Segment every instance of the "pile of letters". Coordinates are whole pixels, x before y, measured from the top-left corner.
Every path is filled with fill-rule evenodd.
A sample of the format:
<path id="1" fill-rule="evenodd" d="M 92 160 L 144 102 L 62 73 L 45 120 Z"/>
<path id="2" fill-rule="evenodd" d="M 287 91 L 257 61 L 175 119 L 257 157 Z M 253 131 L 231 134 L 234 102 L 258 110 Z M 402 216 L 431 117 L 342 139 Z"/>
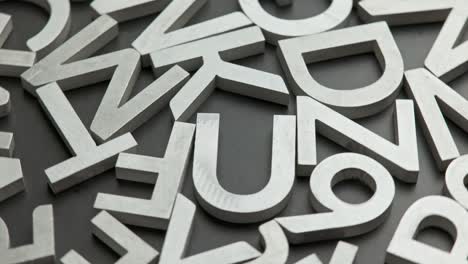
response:
<path id="1" fill-rule="evenodd" d="M 253 264 L 287 264 L 290 244 L 303 244 L 316 241 L 339 240 L 372 232 L 388 219 L 395 194 L 395 180 L 415 185 L 420 170 L 416 132 L 416 118 L 420 124 L 437 166 L 446 175 L 443 193 L 422 198 L 411 205 L 402 218 L 388 246 L 385 259 L 387 263 L 468 263 L 468 191 L 465 185 L 468 172 L 468 156 L 461 156 L 446 124 L 445 117 L 468 133 L 468 101 L 446 84 L 468 71 L 468 43 L 458 44 L 468 19 L 468 2 L 464 0 L 333 0 L 324 12 L 306 19 L 289 20 L 276 17 L 265 10 L 259 0 L 238 0 L 241 10 L 189 26 L 184 26 L 209 0 L 93 0 L 90 5 L 97 15 L 95 20 L 70 37 L 71 5 L 70 0 L 35 0 L 31 2 L 47 8 L 51 16 L 44 28 L 26 42 L 30 51 L 0 49 L 0 76 L 20 77 L 24 89 L 37 99 L 69 149 L 72 157 L 44 170 L 50 188 L 56 195 L 114 168 L 118 179 L 153 184 L 154 189 L 150 200 L 113 194 L 98 193 L 93 207 L 101 211 L 92 220 L 93 234 L 122 256 L 117 263 L 212 264 L 248 263 Z M 218 147 L 220 114 L 197 114 L 198 107 L 208 98 L 215 88 L 275 104 L 289 105 L 292 97 L 296 104 L 296 115 L 274 115 L 273 120 L 271 175 L 267 185 L 257 193 L 245 195 L 232 193 L 223 188 L 217 178 Z M 191 168 L 197 204 L 212 217 L 232 224 L 257 223 L 264 248 L 262 253 L 247 242 L 239 242 L 191 256 L 185 256 L 196 208 L 195 204 L 180 193 L 187 169 Z M 84 264 L 92 262 L 73 249 L 63 256 L 56 256 L 52 204 L 36 207 L 33 213 L 33 244 L 11 248 L 6 223 L 0 218 L 0 263 L 45 263 Z M 372 84 L 352 90 L 338 90 L 324 86 L 309 73 L 307 64 L 373 51 L 382 68 L 382 76 Z M 405 71 L 403 59 L 390 30 L 390 26 L 427 23 L 445 22 L 425 61 L 425 68 Z M 163 158 L 136 154 L 137 143 L 131 133 L 168 105 L 175 123 Z M 0 202 L 24 190 L 23 174 L 20 160 L 13 157 L 14 137 L 12 133 L 0 132 Z M 63 92 L 104 81 L 111 81 L 89 128 L 84 125 Z M 132 42 L 132 47 L 100 55 L 94 55 L 119 35 L 119 23 L 152 14 L 156 19 Z M 314 214 L 277 217 L 288 204 L 296 177 L 310 178 L 310 199 Z M 394 105 L 396 143 L 388 141 L 352 120 L 374 115 Z M 266 44 L 275 46 L 285 77 L 232 63 L 236 60 L 264 53 Z M 346 179 L 357 179 L 375 192 L 370 199 L 360 204 L 350 204 L 337 197 L 331 188 Z M 439 227 L 454 236 L 452 251 L 447 252 L 414 239 L 417 232 L 426 227 Z M 126 225 L 166 230 L 164 244 L 160 253 L 130 230 Z M 350 151 L 317 161 L 317 133 Z M 358 251 L 357 246 L 341 241 L 337 245 L 330 264 L 352 264 Z M 156 80 L 134 96 L 129 97 L 142 69 L 146 67 L 153 69 Z M 13 28 L 10 16 L 0 12 L 0 46 L 4 44 Z M 10 111 L 10 95 L 6 89 L 0 87 L 0 113 L 6 116 Z M 344 26 L 354 8 L 364 24 L 351 27 Z M 296 263 L 322 263 L 315 254 Z M 276 0 L 277 6 L 293 5 L 293 0 Z M 410 99 L 397 99 L 403 88 Z M 196 125 L 186 121 L 196 115 Z M 193 167 L 188 165 L 193 156 Z"/>

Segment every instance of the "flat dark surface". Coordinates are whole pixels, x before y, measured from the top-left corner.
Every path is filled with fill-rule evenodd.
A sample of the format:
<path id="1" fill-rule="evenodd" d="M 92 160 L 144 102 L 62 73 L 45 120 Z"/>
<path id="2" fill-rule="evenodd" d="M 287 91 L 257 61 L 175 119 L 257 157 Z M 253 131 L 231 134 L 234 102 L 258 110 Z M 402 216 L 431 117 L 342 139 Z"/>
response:
<path id="1" fill-rule="evenodd" d="M 36 100 L 22 89 L 20 80 L 1 77 L 0 84 L 11 92 L 13 105 L 12 113 L 0 121 L 0 130 L 14 131 L 16 140 L 15 156 L 21 158 L 27 191 L 0 204 L 0 215 L 6 222 L 9 228 L 13 246 L 31 242 L 31 213 L 36 206 L 49 203 L 54 204 L 55 216 L 57 257 L 61 258 L 69 249 L 74 249 L 94 263 L 112 263 L 119 257 L 91 234 L 91 219 L 98 211 L 92 208 L 97 192 L 116 193 L 139 197 L 150 197 L 152 186 L 116 181 L 114 171 L 107 172 L 55 197 L 49 189 L 44 172 L 45 169 L 70 157 L 69 152 Z M 269 178 L 271 151 L 272 120 L 274 114 L 295 114 L 294 101 L 288 108 L 216 90 L 198 112 L 221 113 L 220 137 L 219 178 L 224 187 L 233 192 L 246 194 L 261 190 Z M 422 133 L 418 126 L 418 139 L 421 171 L 418 183 L 412 186 L 396 181 L 397 191 L 390 217 L 380 228 L 366 235 L 346 240 L 359 246 L 357 263 L 366 264 L 383 263 L 386 249 L 402 215 L 411 204 L 419 198 L 428 195 L 440 194 L 443 186 L 443 174 L 437 170 Z M 366 54 L 310 65 L 311 74 L 323 83 L 337 89 L 353 89 L 372 82 L 380 76 L 381 70 L 373 54 Z M 258 225 L 233 225 L 218 221 L 198 208 L 188 254 L 194 254 L 233 242 L 244 240 L 260 249 Z M 440 29 L 441 24 L 429 24 L 418 26 L 392 27 L 392 32 L 404 58 L 406 69 L 422 67 L 424 59 Z M 13 15 L 14 31 L 4 47 L 11 49 L 26 49 L 25 41 L 39 31 L 48 19 L 47 13 L 35 6 L 19 1 L 0 2 L 0 11 Z M 167 108 L 133 133 L 139 144 L 139 153 L 154 156 L 162 156 L 172 127 L 170 112 Z M 85 124 L 89 126 L 108 83 L 103 83 L 65 93 Z M 269 11 L 285 18 L 307 17 L 322 11 L 329 5 L 329 0 L 297 0 L 292 8 L 280 9 L 275 7 L 272 1 L 263 1 Z M 130 47 L 130 44 L 153 19 L 155 15 L 121 24 L 119 37 L 99 53 L 104 53 Z M 297 179 L 289 206 L 282 212 L 282 216 L 313 213 L 308 202 L 308 180 Z M 393 116 L 394 106 L 377 115 L 358 122 L 393 142 Z M 293 263 L 304 256 L 317 252 L 326 264 L 338 241 L 292 246 L 289 263 Z M 265 54 L 242 60 L 236 63 L 274 73 L 283 74 L 275 54 L 275 47 L 269 45 Z M 240 9 L 236 0 L 211 0 L 190 23 L 195 23 Z M 73 4 L 72 35 L 91 22 L 93 12 L 86 4 Z M 335 189 L 340 196 L 349 201 L 358 201 L 370 195 L 366 189 L 352 184 L 342 184 Z M 435 230 L 428 230 L 417 237 L 422 240 L 445 249 L 450 249 L 451 240 L 445 233 Z M 134 231 L 157 249 L 161 249 L 164 237 L 164 232 L 132 227 Z M 321 160 L 331 155 L 345 150 L 323 138 L 319 138 L 319 155 Z M 463 131 L 448 123 L 461 153 L 468 153 L 468 141 Z M 468 79 L 466 75 L 449 84 L 459 93 L 468 96 Z M 144 70 L 135 91 L 139 91 L 154 79 L 150 70 Z M 182 193 L 194 201 L 190 169 Z M 350 25 L 360 24 L 354 10 Z M 403 92 L 401 98 L 407 97 Z"/>

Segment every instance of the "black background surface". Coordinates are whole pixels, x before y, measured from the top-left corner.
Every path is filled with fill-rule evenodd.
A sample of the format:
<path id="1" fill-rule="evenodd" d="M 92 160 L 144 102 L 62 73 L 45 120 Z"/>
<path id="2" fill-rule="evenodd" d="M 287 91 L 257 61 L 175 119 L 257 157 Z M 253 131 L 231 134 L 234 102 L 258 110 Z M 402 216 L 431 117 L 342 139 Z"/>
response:
<path id="1" fill-rule="evenodd" d="M 48 188 L 44 170 L 70 157 L 65 145 L 39 105 L 38 101 L 23 90 L 19 79 L 1 77 L 0 84 L 11 92 L 13 109 L 9 116 L 0 120 L 0 130 L 11 131 L 15 134 L 16 144 L 15 157 L 21 158 L 27 191 L 0 204 L 0 216 L 9 226 L 12 246 L 30 243 L 32 238 L 31 212 L 38 205 L 50 203 L 54 205 L 57 256 L 58 260 L 72 248 L 94 263 L 112 263 L 119 257 L 92 235 L 90 221 L 97 212 L 93 207 L 94 200 L 98 192 L 115 193 L 138 197 L 150 197 L 153 186 L 116 181 L 114 170 L 104 173 L 59 195 L 54 195 Z M 295 104 L 293 98 L 288 108 L 216 90 L 209 99 L 200 107 L 199 112 L 221 114 L 220 135 L 220 150 L 218 162 L 219 179 L 224 187 L 235 193 L 245 194 L 260 191 L 269 179 L 271 152 L 272 121 L 275 114 L 295 114 Z M 443 174 L 438 172 L 418 124 L 418 140 L 421 170 L 418 183 L 413 186 L 396 181 L 397 191 L 390 217 L 380 228 L 366 235 L 345 240 L 360 246 L 356 263 L 368 264 L 383 263 L 386 249 L 402 215 L 410 205 L 420 197 L 440 194 L 443 186 Z M 380 67 L 373 54 L 365 54 L 309 65 L 310 73 L 322 83 L 337 89 L 352 89 L 371 83 L 381 75 Z M 217 220 L 198 208 L 194 224 L 194 230 L 188 251 L 189 255 L 201 252 L 233 242 L 244 240 L 260 249 L 258 225 L 232 225 Z M 392 31 L 403 56 L 406 70 L 421 67 L 440 29 L 441 24 L 427 24 L 416 26 L 393 27 Z M 45 11 L 31 4 L 19 1 L 0 2 L 0 11 L 13 15 L 14 29 L 4 48 L 26 50 L 26 40 L 37 33 L 46 23 L 48 16 Z M 159 157 L 163 155 L 172 126 L 170 110 L 166 107 L 163 111 L 133 133 L 139 144 L 138 153 Z M 67 92 L 67 96 L 84 123 L 89 126 L 109 82 L 98 84 Z M 277 8 L 272 1 L 263 1 L 264 6 L 275 15 L 286 18 L 303 18 L 319 13 L 328 7 L 329 0 L 296 0 L 292 7 L 283 9 Z M 120 24 L 120 36 L 98 53 L 104 53 L 130 47 L 131 43 L 156 16 L 155 15 Z M 308 200 L 308 179 L 297 179 L 290 203 L 280 216 L 312 213 Z M 394 104 L 389 109 L 372 117 L 357 121 L 387 139 L 393 141 L 393 120 Z M 236 0 L 211 0 L 188 24 L 201 22 L 240 9 Z M 316 252 L 326 264 L 338 241 L 331 241 L 291 247 L 289 263 Z M 268 45 L 265 54 L 237 61 L 241 65 L 283 75 L 277 59 L 274 46 Z M 93 12 L 87 3 L 72 4 L 72 35 L 92 21 Z M 346 201 L 363 201 L 372 194 L 367 189 L 351 183 L 342 183 L 334 189 Z M 428 230 L 419 235 L 419 239 L 447 250 L 451 248 L 451 239 L 445 233 L 435 230 Z M 165 232 L 131 227 L 135 232 L 157 249 L 161 249 Z M 330 141 L 319 137 L 319 156 L 321 160 L 335 153 L 346 151 Z M 461 153 L 467 153 L 468 145 L 467 135 L 453 124 L 448 123 Z M 464 75 L 449 84 L 463 96 L 468 96 L 468 77 Z M 154 80 L 151 70 L 145 68 L 140 77 L 134 92 L 138 91 Z M 186 178 L 183 193 L 194 201 L 191 168 Z M 361 24 L 354 10 L 349 25 Z M 196 121 L 194 115 L 189 122 Z M 407 97 L 402 91 L 401 98 Z"/>

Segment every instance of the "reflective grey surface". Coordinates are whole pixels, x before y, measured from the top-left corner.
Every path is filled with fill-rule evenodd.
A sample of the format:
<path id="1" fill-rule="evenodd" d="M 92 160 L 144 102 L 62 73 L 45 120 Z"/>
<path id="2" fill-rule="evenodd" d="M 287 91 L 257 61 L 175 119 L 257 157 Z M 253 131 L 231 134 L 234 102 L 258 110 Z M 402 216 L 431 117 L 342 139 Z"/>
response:
<path id="1" fill-rule="evenodd" d="M 0 206 L 0 215 L 8 225 L 13 243 L 20 245 L 30 242 L 32 232 L 31 219 L 32 211 L 37 205 L 53 202 L 57 227 L 57 256 L 61 257 L 71 249 L 75 249 L 93 263 L 113 263 L 119 258 L 101 242 L 91 235 L 92 219 L 98 212 L 93 207 L 97 192 L 102 192 L 149 198 L 153 189 L 152 185 L 143 185 L 117 181 L 114 172 L 110 171 L 55 197 L 48 188 L 44 169 L 70 157 L 66 147 L 36 100 L 21 88 L 21 83 L 18 79 L 0 78 L 0 84 L 11 92 L 12 102 L 12 113 L 7 117 L 0 119 L 0 130 L 15 132 L 16 147 L 14 156 L 22 159 L 26 187 L 28 191 L 3 202 Z M 220 144 L 219 169 L 226 172 L 220 179 L 221 184 L 231 191 L 243 194 L 254 193 L 262 189 L 269 179 L 271 162 L 271 138 L 272 118 L 274 114 L 284 115 L 294 113 L 294 100 L 288 108 L 216 90 L 198 110 L 207 113 L 220 112 L 224 120 L 220 125 Z M 419 179 L 417 185 L 408 185 L 396 180 L 396 194 L 390 218 L 376 231 L 346 241 L 359 246 L 356 263 L 369 264 L 383 263 L 386 249 L 402 215 L 413 202 L 420 197 L 432 194 L 440 194 L 444 183 L 444 175 L 438 171 L 418 123 L 417 128 L 419 157 L 421 161 Z M 238 241 L 247 241 L 263 253 L 257 225 L 244 225 L 240 227 L 217 221 L 200 209 L 195 214 L 192 238 L 186 252 L 191 255 Z M 312 64 L 309 69 L 320 82 L 336 89 L 350 89 L 364 86 L 378 79 L 380 75 L 379 65 L 371 54 Z M 423 67 L 426 56 L 439 32 L 441 23 L 417 26 L 391 27 L 406 64 L 406 69 Z M 13 15 L 15 29 L 4 48 L 27 50 L 26 40 L 39 31 L 48 19 L 48 14 L 35 6 L 21 1 L 6 1 L 0 3 L 1 11 Z M 133 133 L 139 144 L 139 154 L 158 157 L 163 156 L 173 124 L 170 109 L 166 108 Z M 88 129 L 108 85 L 104 82 L 65 93 Z M 331 2 L 327 0 L 296 0 L 292 8 L 279 9 L 274 6 L 274 1 L 262 1 L 267 10 L 286 18 L 303 18 L 322 12 Z M 155 18 L 149 17 L 120 24 L 120 35 L 98 54 L 105 53 L 128 47 Z M 306 256 L 316 253 L 324 263 L 328 262 L 337 244 L 337 240 L 291 247 L 289 263 L 294 263 Z M 297 179 L 289 206 L 282 212 L 281 216 L 312 213 L 308 200 L 309 194 L 308 179 Z M 389 109 L 374 117 L 356 121 L 389 141 L 394 141 L 393 113 L 395 109 L 393 104 Z M 275 48 L 267 44 L 265 54 L 235 62 L 239 64 L 284 76 L 276 58 Z M 210 0 L 188 25 L 240 10 L 236 1 Z M 94 15 L 86 3 L 72 5 L 72 35 L 91 22 Z M 317 140 L 318 148 L 318 162 L 335 153 L 347 151 L 320 135 Z M 164 232 L 131 227 L 158 251 L 162 248 Z M 336 192 L 348 199 L 360 201 L 368 193 L 347 183 L 336 187 Z M 461 153 L 468 153 L 468 140 L 465 133 L 449 121 L 448 125 Z M 450 241 L 444 233 L 432 232 L 424 233 L 417 238 L 450 248 Z M 464 96 L 468 95 L 468 78 L 464 76 L 450 83 L 453 89 Z M 152 73 L 144 69 L 134 91 L 139 91 L 155 80 Z M 190 169 L 182 192 L 194 201 Z M 358 22 L 356 11 L 352 12 L 350 26 Z M 195 124 L 195 116 L 188 120 Z M 398 97 L 406 98 L 403 91 Z"/>

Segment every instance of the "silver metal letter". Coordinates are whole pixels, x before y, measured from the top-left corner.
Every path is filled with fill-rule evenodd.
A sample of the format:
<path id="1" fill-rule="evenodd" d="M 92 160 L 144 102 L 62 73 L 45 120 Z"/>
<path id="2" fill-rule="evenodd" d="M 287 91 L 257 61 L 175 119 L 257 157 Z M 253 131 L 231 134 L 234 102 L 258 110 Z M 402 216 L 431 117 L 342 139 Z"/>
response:
<path id="1" fill-rule="evenodd" d="M 327 105 L 338 112 L 350 118 L 359 118 L 368 116 L 378 113 L 393 103 L 399 92 L 403 82 L 404 66 L 400 52 L 386 23 L 381 22 L 332 31 L 319 34 L 284 40 L 279 42 L 279 55 L 281 64 L 291 87 L 296 95 L 307 95 Z M 384 72 L 379 80 L 367 86 L 356 89 L 346 90 L 338 90 L 327 87 L 321 84 L 310 75 L 306 64 L 337 58 L 369 52 L 374 52 Z"/>
<path id="2" fill-rule="evenodd" d="M 111 56 L 113 59 L 101 59 L 110 57 L 105 55 L 85 60 L 80 64 L 79 60 L 86 58 L 93 54 L 107 44 L 118 35 L 118 26 L 116 21 L 108 16 L 101 16 L 92 22 L 48 55 L 22 74 L 23 87 L 32 94 L 36 95 L 35 91 L 37 88 L 52 82 L 58 82 L 61 87 L 65 90 L 81 87 L 106 80 L 108 80 L 114 71 L 115 63 L 115 56 Z M 79 61 L 74 63 L 70 63 L 72 61 Z M 64 63 L 68 63 L 67 65 L 61 65 Z M 105 61 L 108 63 L 101 63 Z"/>
<path id="3" fill-rule="evenodd" d="M 400 264 L 404 263 L 413 264 L 423 263 L 427 264 L 450 263 L 467 263 L 468 251 L 466 247 L 468 240 L 468 212 L 456 202 L 449 198 L 438 196 L 429 196 L 416 201 L 406 212 L 402 218 L 387 250 L 386 263 L 393 264 Z M 439 249 L 416 240 L 414 238 L 419 231 L 428 227 L 437 227 L 449 233 L 452 237 L 454 242 L 452 248 L 449 252 Z"/>
<path id="4" fill-rule="evenodd" d="M 18 77 L 26 70 L 31 67 L 34 63 L 37 55 L 33 52 L 3 49 L 0 49 L 0 76 Z M 4 45 L 5 41 L 7 40 L 13 29 L 13 25 L 12 23 L 11 16 L 6 14 L 0 13 L 0 47 Z"/>
<path id="5" fill-rule="evenodd" d="M 179 122 L 175 122 L 172 134 L 171 135 L 164 158 L 159 158 L 123 153 L 120 154 L 116 165 L 117 177 L 121 179 L 155 184 L 152 197 L 150 200 L 100 193 L 98 194 L 95 202 L 94 207 L 100 209 L 107 210 L 123 222 L 129 224 L 159 229 L 167 229 L 177 195 L 181 190 L 184 181 L 186 169 L 189 161 L 195 129 L 195 125 Z"/>
<path id="6" fill-rule="evenodd" d="M 353 264 L 358 250 L 358 247 L 352 244 L 350 244 L 346 242 L 340 241 L 337 246 L 329 263 L 330 264 Z M 318 257 L 315 253 L 303 259 L 298 262 L 295 263 L 297 264 L 321 264 L 323 263 Z"/>
<path id="7" fill-rule="evenodd" d="M 358 3 L 358 13 L 363 20 L 367 22 L 385 21 L 390 25 L 406 25 L 424 23 L 440 22 L 445 20 L 453 7 L 457 0 L 446 0 L 442 1 L 438 0 L 395 0 L 390 3 L 385 0 L 363 0 Z"/>
<path id="8" fill-rule="evenodd" d="M 23 180 L 23 176 L 20 159 L 17 159 L 0 157 L 0 202 L 24 190 L 25 189 Z"/>
<path id="9" fill-rule="evenodd" d="M 23 176 L 20 159 L 4 158 L 5 157 L 10 157 L 13 155 L 14 145 L 13 133 L 5 132 L 0 132 L 0 202 L 24 190 Z M 0 48 L 0 76 L 19 77 L 22 72 L 27 68 L 33 65 L 36 56 L 34 52 L 30 52 L 2 49 Z M 11 16 L 1 13 L 0 14 L 0 47 L 5 43 L 13 28 Z M 0 117 L 8 115 L 11 109 L 10 93 L 2 87 L 0 87 Z"/>
<path id="10" fill-rule="evenodd" d="M 21 51 L 4 49 L 0 48 L 0 76 L 19 77 L 23 72 L 34 64 L 37 55 L 33 52 Z M 2 47 L 9 36 L 13 30 L 13 26 L 11 16 L 1 13 L 0 14 L 0 47 Z M 10 94 L 7 90 L 0 86 L 0 117 L 8 114 L 11 109 Z"/>
<path id="11" fill-rule="evenodd" d="M 313 169 L 317 163 L 317 157 L 316 134 L 318 133 L 349 150 L 367 155 L 379 161 L 391 172 L 393 176 L 405 182 L 416 183 L 419 170 L 419 163 L 416 136 L 416 130 L 413 104 L 411 100 L 396 100 L 395 123 L 396 139 L 398 145 L 392 143 L 388 141 L 320 103 L 308 97 L 300 96 L 297 100 L 298 138 L 298 174 L 302 176 L 309 176 Z"/>
<path id="12" fill-rule="evenodd" d="M 122 60 L 119 64 L 97 111 L 90 128 L 93 134 L 98 141 L 103 142 L 107 140 L 134 130 L 143 124 L 160 111 L 163 107 L 167 106 L 169 102 L 185 83 L 189 79 L 189 74 L 180 67 L 175 66 L 135 96 L 128 100 L 135 80 L 138 75 L 127 74 L 133 70 L 128 69 L 129 61 Z M 133 50 L 128 50 L 138 61 L 139 68 L 139 55 Z M 123 80 L 124 76 L 127 76 L 133 80 Z"/>
<path id="13" fill-rule="evenodd" d="M 66 40 L 70 30 L 71 18 L 70 0 L 23 0 L 24 2 L 28 2 L 38 6 L 50 13 L 49 19 L 46 25 L 34 36 L 27 40 L 27 45 L 30 50 L 37 53 L 38 57 L 42 57 L 49 53 Z"/>
<path id="14" fill-rule="evenodd" d="M 466 188 L 467 179 L 468 173 L 468 155 L 464 155 L 459 157 L 450 163 L 447 169 L 445 176 L 445 186 L 444 190 L 448 195 L 461 204 L 464 208 L 468 210 L 468 192 Z"/>
<path id="15" fill-rule="evenodd" d="M 52 83 L 37 90 L 41 105 L 44 109 L 70 150 L 75 156 L 65 161 L 47 169 L 45 172 L 48 178 L 49 184 L 54 193 L 58 193 L 114 167 L 119 153 L 126 151 L 133 151 L 137 144 L 132 135 L 128 133 L 116 138 L 101 145 L 97 146 L 89 133 L 73 109 L 69 102 L 60 88 L 56 83 Z"/>
<path id="16" fill-rule="evenodd" d="M 143 240 L 124 225 L 105 211 L 102 211 L 92 219 L 93 229 L 92 233 L 122 257 L 115 264 L 143 264 L 156 263 L 159 252 L 154 249 Z M 61 262 L 65 264 L 88 264 L 89 262 L 76 252 L 72 250 L 62 257 Z"/>
<path id="17" fill-rule="evenodd" d="M 463 35 L 465 31 L 468 18 L 468 7 L 465 1 L 459 1 L 449 15 L 440 32 L 425 61 L 425 66 L 438 77 L 443 80 L 448 82 L 464 74 L 468 69 L 468 42 L 464 42 L 456 46 L 458 41 Z"/>
<path id="18" fill-rule="evenodd" d="M 259 257 L 261 254 L 254 248 L 245 242 L 239 242 L 231 244 L 212 250 L 188 257 L 184 257 L 184 253 L 188 243 L 189 237 L 191 233 L 192 225 L 196 209 L 195 205 L 180 193 L 177 198 L 162 250 L 160 258 L 159 264 L 205 264 L 209 263 L 224 264 L 231 264 L 240 263 Z"/>
<path id="19" fill-rule="evenodd" d="M 414 0 L 410 1 L 404 0 L 389 1 L 381 0 L 366 0 L 359 3 L 361 17 L 366 21 L 384 20 L 393 25 L 402 25 L 445 21 L 445 22 L 436 40 L 425 61 L 425 66 L 435 75 L 444 81 L 448 82 L 456 78 L 464 73 L 468 70 L 468 43 L 463 43 L 455 47 L 457 43 L 464 31 L 468 17 L 468 7 L 465 0 L 448 0 L 444 1 L 432 0 Z"/>
<path id="20" fill-rule="evenodd" d="M 13 133 L 7 132 L 0 132 L 0 156 L 5 157 L 12 157 L 13 155 L 14 148 L 15 146 Z"/>
<path id="21" fill-rule="evenodd" d="M 408 96 L 414 100 L 417 106 L 420 121 L 427 141 L 438 166 L 441 171 L 445 170 L 452 160 L 460 156 L 459 152 L 446 123 L 444 117 L 445 116 L 466 132 L 468 132 L 468 101 L 451 88 L 428 71 L 424 69 L 416 69 L 405 72 Z"/>
<path id="22" fill-rule="evenodd" d="M 99 15 L 103 15 L 107 14 L 119 22 L 122 22 L 145 16 L 159 12 L 164 9 L 171 0 L 134 0 L 130 1 L 126 0 L 114 0 L 110 1 L 106 0 L 94 0 L 90 5 Z"/>
<path id="23" fill-rule="evenodd" d="M 286 236 L 280 225 L 276 221 L 272 220 L 268 222 L 263 224 L 259 228 L 260 232 L 262 235 L 262 240 L 265 250 L 263 254 L 259 257 L 244 264 L 286 264 L 289 254 L 289 244 L 287 240 Z"/>
<path id="24" fill-rule="evenodd" d="M 260 27 L 262 28 L 268 42 L 272 44 L 276 44 L 278 40 L 290 37 L 295 37 L 314 34 L 330 30 L 344 24 L 351 13 L 353 6 L 353 0 L 332 0 L 330 5 L 327 10 L 320 14 L 309 18 L 292 20 L 281 19 L 272 15 L 262 8 L 260 0 L 239 0 L 239 3 L 242 9 L 251 20 Z M 277 4 L 282 6 L 292 4 L 292 0 L 276 0 Z"/>
<path id="25" fill-rule="evenodd" d="M 213 216 L 222 220 L 235 223 L 251 223 L 263 221 L 276 215 L 287 205 L 295 178 L 295 168 L 296 118 L 292 116 L 275 116 L 273 123 L 272 156 L 270 180 L 263 190 L 254 194 L 240 195 L 229 192 L 220 185 L 217 176 L 217 166 L 219 130 L 219 114 L 198 114 L 197 121 L 197 131 L 195 139 L 193 178 L 197 199 L 202 207 Z"/>
<path id="26" fill-rule="evenodd" d="M 56 82 L 65 90 L 71 89 L 110 79 L 110 83 L 91 125 L 91 130 L 96 139 L 100 142 L 131 132 L 161 110 L 179 90 L 189 77 L 189 74 L 176 65 L 159 79 L 155 81 L 138 94 L 129 100 L 130 95 L 141 69 L 139 53 L 132 49 L 126 49 L 74 62 L 69 61 L 82 58 L 93 53 L 88 50 L 96 50 L 116 36 L 117 28 L 116 22 L 111 17 L 103 16 L 89 25 L 28 71 L 23 74 L 26 89 L 34 94 L 36 86 Z"/>
<path id="27" fill-rule="evenodd" d="M 284 105 L 289 105 L 289 93 L 283 80 L 280 76 L 226 62 L 262 53 L 265 47 L 263 35 L 258 27 L 250 27 L 220 35 L 184 44 L 151 53 L 151 58 L 155 74 L 160 75 L 176 64 L 188 71 L 193 71 L 200 68 L 170 102 L 170 106 L 174 119 L 178 121 L 185 121 L 193 115 L 197 109 L 208 97 L 216 87 L 234 93 Z"/>
<path id="28" fill-rule="evenodd" d="M 33 214 L 33 243 L 29 245 L 25 245 L 14 248 L 10 248 L 10 242 L 8 228 L 4 222 L 0 217 L 0 256 L 2 264 L 36 263 L 48 263 L 52 264 L 55 263 L 55 245 L 54 222 L 53 209 L 52 205 L 43 205 L 34 209 Z"/>
<path id="29" fill-rule="evenodd" d="M 170 3 L 144 31 L 140 35 L 131 45 L 142 55 L 142 60 L 143 66 L 150 66 L 150 53 L 156 51 L 208 37 L 251 25 L 253 23 L 241 12 L 235 12 L 225 15 L 200 23 L 185 28 L 181 28 L 185 24 L 200 10 L 202 6 L 206 4 L 207 0 L 175 0 Z"/>
<path id="30" fill-rule="evenodd" d="M 345 238 L 359 235 L 370 232 L 383 223 L 389 214 L 395 193 L 395 185 L 389 172 L 381 164 L 370 158 L 356 153 L 342 153 L 327 158 L 315 168 L 310 178 L 311 199 L 312 207 L 319 213 L 306 215 L 282 217 L 276 219 L 284 229 L 290 242 L 296 244 L 325 240 Z M 367 201 L 360 204 L 351 204 L 343 201 L 336 196 L 332 189 L 334 185 L 346 179 L 356 179 L 373 190 L 375 194 Z"/>
<path id="31" fill-rule="evenodd" d="M 66 264 L 91 264 L 88 260 L 83 257 L 78 253 L 74 250 L 70 250 L 70 251 L 60 259 L 61 263 Z"/>

